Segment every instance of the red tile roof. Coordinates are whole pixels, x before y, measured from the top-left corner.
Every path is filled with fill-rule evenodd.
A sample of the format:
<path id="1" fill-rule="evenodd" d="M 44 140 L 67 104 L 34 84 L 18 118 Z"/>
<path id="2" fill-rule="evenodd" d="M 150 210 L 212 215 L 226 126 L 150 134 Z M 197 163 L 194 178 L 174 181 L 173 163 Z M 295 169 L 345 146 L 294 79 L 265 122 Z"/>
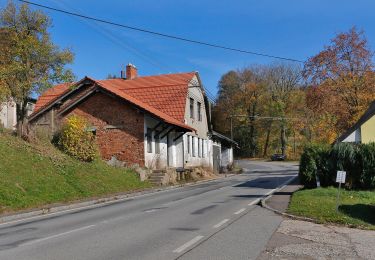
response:
<path id="1" fill-rule="evenodd" d="M 36 112 L 42 108 L 46 106 L 55 100 L 60 96 L 69 90 L 69 86 L 73 84 L 74 83 L 63 83 L 61 84 L 55 85 L 55 86 L 47 90 L 38 98 L 36 103 L 35 105 L 34 112 Z"/>
<path id="2" fill-rule="evenodd" d="M 131 80 L 118 79 L 96 80 L 90 79 L 102 87 L 115 94 L 144 109 L 169 123 L 193 130 L 193 129 L 184 124 L 184 118 L 188 85 L 196 73 L 193 72 L 188 73 L 168 74 L 163 75 L 139 77 Z M 60 96 L 68 91 L 69 91 L 69 84 L 60 84 L 48 90 L 40 96 L 36 104 L 35 110 L 33 114 L 42 108 L 52 103 Z"/>

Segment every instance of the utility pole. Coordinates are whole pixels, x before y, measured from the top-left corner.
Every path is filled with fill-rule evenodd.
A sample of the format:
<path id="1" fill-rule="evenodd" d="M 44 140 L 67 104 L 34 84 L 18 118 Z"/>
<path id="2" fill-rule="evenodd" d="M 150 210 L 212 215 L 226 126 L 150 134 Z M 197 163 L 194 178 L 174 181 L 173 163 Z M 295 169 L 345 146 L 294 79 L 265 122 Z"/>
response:
<path id="1" fill-rule="evenodd" d="M 231 133 L 231 138 L 233 141 L 233 116 L 230 116 L 230 127 L 231 131 L 230 129 Z"/>

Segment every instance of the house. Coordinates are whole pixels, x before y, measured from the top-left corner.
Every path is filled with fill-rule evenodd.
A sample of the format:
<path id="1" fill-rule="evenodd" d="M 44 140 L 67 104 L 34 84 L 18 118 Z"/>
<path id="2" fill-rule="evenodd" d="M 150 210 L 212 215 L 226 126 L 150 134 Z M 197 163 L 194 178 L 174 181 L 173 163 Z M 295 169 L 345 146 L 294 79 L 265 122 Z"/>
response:
<path id="1" fill-rule="evenodd" d="M 214 164 L 213 155 L 213 143 L 220 144 L 220 137 L 214 141 L 210 139 L 210 116 L 209 105 L 198 72 L 193 72 L 139 77 L 136 66 L 129 64 L 119 78 L 103 80 L 96 80 L 86 77 L 75 84 L 60 84 L 48 90 L 40 96 L 36 104 L 34 113 L 29 116 L 30 129 L 38 135 L 47 135 L 51 137 L 58 131 L 65 118 L 73 114 L 79 115 L 85 118 L 90 123 L 89 131 L 93 131 L 102 157 L 106 160 L 116 159 L 125 162 L 129 165 L 135 164 L 152 169 L 199 167 L 213 168 Z M 233 162 L 233 154 L 227 158 Z"/>
<path id="2" fill-rule="evenodd" d="M 11 130 L 15 130 L 17 125 L 17 121 L 16 106 L 15 102 L 13 100 L 9 100 L 11 101 L 4 102 L 0 104 L 0 126 Z M 29 97 L 29 101 L 27 105 L 27 116 L 28 116 L 33 112 L 35 105 L 36 100 Z"/>
<path id="3" fill-rule="evenodd" d="M 367 110 L 354 125 L 350 128 L 336 140 L 336 144 L 338 142 L 366 143 L 375 142 L 375 101 L 373 101 Z"/>

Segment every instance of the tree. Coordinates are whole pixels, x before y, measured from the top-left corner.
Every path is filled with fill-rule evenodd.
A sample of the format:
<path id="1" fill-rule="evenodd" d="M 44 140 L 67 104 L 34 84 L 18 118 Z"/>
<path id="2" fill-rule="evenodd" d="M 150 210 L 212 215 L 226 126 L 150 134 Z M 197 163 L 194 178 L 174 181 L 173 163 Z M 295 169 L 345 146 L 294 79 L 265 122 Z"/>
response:
<path id="1" fill-rule="evenodd" d="M 65 68 L 65 65 L 73 61 L 73 55 L 71 51 L 67 49 L 62 50 L 52 43 L 48 30 L 51 25 L 51 19 L 39 10 L 32 11 L 26 3 L 19 6 L 10 1 L 6 7 L 0 13 L 0 29 L 8 31 L 10 37 L 7 43 L 7 52 L 2 54 L 3 63 L 0 67 L 0 80 L 1 88 L 7 89 L 6 93 L 16 104 L 18 134 L 22 135 L 25 134 L 25 127 L 27 123 L 27 102 L 29 97 L 33 94 L 42 92 L 56 83 L 73 81 L 74 77 L 72 71 Z"/>
<path id="2" fill-rule="evenodd" d="M 373 53 L 370 49 L 363 31 L 359 31 L 354 27 L 347 32 L 337 34 L 331 41 L 330 45 L 325 47 L 322 51 L 308 60 L 305 64 L 303 73 L 310 86 L 307 104 L 314 113 L 317 121 L 329 120 L 336 127 L 332 130 L 338 134 L 351 126 L 361 115 L 375 97 L 375 84 L 374 65 L 372 61 Z M 335 133 L 324 131 L 323 135 L 335 136 Z"/>
<path id="3" fill-rule="evenodd" d="M 299 117 L 302 110 L 302 106 L 297 109 L 296 103 L 292 101 L 294 96 L 302 94 L 299 90 L 301 83 L 301 67 L 288 63 L 280 63 L 278 64 L 273 64 L 267 68 L 267 85 L 271 100 L 273 101 L 268 104 L 272 107 L 268 110 L 273 113 L 269 116 L 280 117 L 280 141 L 282 154 L 285 155 L 287 146 L 287 137 L 286 133 L 287 129 L 290 124 L 286 117 Z M 265 151 L 267 151 L 267 147 L 265 147 Z"/>
<path id="4" fill-rule="evenodd" d="M 294 131 L 298 124 L 292 124 L 285 118 L 294 116 L 299 117 L 298 113 L 302 114 L 304 106 L 304 94 L 299 88 L 301 76 L 300 68 L 290 64 L 279 63 L 266 66 L 255 65 L 236 71 L 231 71 L 223 75 L 219 83 L 219 94 L 217 102 L 214 108 L 214 127 L 225 133 L 230 133 L 229 118 L 233 115 L 232 120 L 234 127 L 234 137 L 241 147 L 241 155 L 253 157 L 256 156 L 267 156 L 270 145 L 274 146 L 276 140 L 276 146 L 281 147 L 284 154 L 286 153 L 287 143 L 287 137 Z M 272 118 L 284 118 L 283 120 L 272 120 Z"/>

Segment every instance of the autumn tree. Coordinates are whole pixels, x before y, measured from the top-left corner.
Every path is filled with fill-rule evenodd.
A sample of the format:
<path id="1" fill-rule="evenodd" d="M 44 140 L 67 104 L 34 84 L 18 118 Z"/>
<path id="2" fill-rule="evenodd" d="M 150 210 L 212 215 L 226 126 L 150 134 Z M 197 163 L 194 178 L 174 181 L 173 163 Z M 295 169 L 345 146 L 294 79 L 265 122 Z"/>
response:
<path id="1" fill-rule="evenodd" d="M 227 72 L 219 82 L 219 95 L 214 110 L 214 128 L 222 132 L 228 134 L 230 133 L 230 122 L 232 120 L 234 137 L 241 147 L 240 155 L 253 157 L 258 156 L 268 156 L 269 146 L 276 147 L 281 147 L 282 153 L 286 153 L 287 145 L 287 138 L 295 124 L 291 124 L 288 117 L 300 116 L 296 114 L 304 108 L 304 92 L 299 89 L 301 76 L 300 69 L 293 64 L 281 64 L 266 65 L 255 65 L 240 70 Z M 300 102 L 301 105 L 296 104 L 292 102 Z"/>
<path id="2" fill-rule="evenodd" d="M 303 74 L 310 86 L 308 90 L 307 101 L 308 106 L 313 112 L 315 116 L 315 122 L 318 122 L 316 132 L 323 131 L 320 135 L 328 136 L 327 141 L 332 141 L 340 133 L 352 125 L 361 115 L 375 97 L 374 65 L 372 61 L 373 53 L 370 49 L 366 38 L 363 31 L 359 31 L 354 27 L 347 32 L 337 34 L 331 41 L 330 45 L 326 46 L 320 53 L 308 59 L 305 64 Z M 324 127 L 330 125 L 334 125 L 333 130 L 329 126 L 325 132 Z"/>
<path id="3" fill-rule="evenodd" d="M 0 13 L 0 26 L 1 30 L 6 31 L 10 36 L 7 42 L 7 51 L 1 53 L 0 78 L 1 89 L 16 103 L 18 134 L 24 134 L 27 114 L 27 102 L 29 97 L 35 93 L 40 93 L 47 88 L 51 87 L 55 83 L 72 81 L 74 77 L 71 70 L 65 68 L 65 65 L 73 61 L 73 55 L 71 51 L 67 49 L 62 50 L 51 41 L 48 29 L 51 25 L 51 19 L 39 10 L 32 11 L 26 3 L 19 6 L 10 1 L 6 7 Z"/>
<path id="4" fill-rule="evenodd" d="M 296 96 L 304 95 L 299 90 L 301 83 L 301 68 L 297 65 L 289 63 L 279 63 L 277 64 L 273 64 L 267 67 L 266 72 L 266 82 L 271 100 L 269 103 L 270 116 L 279 118 L 279 119 L 281 150 L 284 156 L 286 152 L 287 140 L 286 132 L 291 120 L 299 120 L 300 113 L 304 107 L 296 106 L 296 102 L 292 102 Z M 267 150 L 267 146 L 265 146 L 265 155 Z"/>

